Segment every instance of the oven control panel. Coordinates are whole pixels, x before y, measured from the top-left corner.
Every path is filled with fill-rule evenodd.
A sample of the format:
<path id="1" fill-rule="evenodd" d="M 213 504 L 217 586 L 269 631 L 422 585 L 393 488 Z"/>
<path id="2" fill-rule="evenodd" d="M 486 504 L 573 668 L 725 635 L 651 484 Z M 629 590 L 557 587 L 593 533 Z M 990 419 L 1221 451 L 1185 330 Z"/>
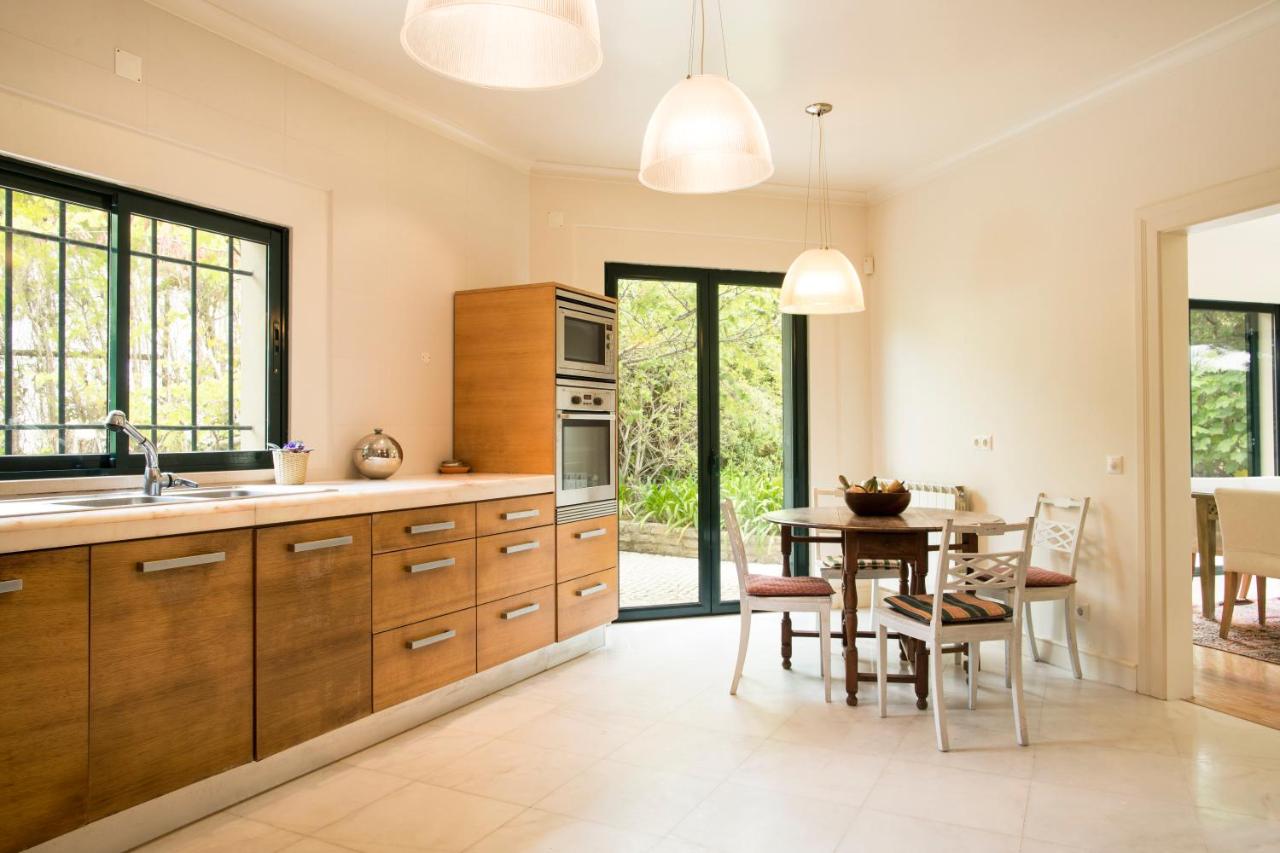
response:
<path id="1" fill-rule="evenodd" d="M 561 384 L 556 386 L 556 410 L 563 410 L 614 412 L 616 407 L 616 390 L 586 385 L 569 385 Z"/>

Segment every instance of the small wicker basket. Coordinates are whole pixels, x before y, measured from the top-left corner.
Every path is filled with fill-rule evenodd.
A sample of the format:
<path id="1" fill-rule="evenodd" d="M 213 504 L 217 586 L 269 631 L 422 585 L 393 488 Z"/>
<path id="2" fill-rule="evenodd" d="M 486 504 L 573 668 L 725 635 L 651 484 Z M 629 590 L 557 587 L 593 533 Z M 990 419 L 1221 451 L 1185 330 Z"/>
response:
<path id="1" fill-rule="evenodd" d="M 310 453 L 274 450 L 272 451 L 275 482 L 280 485 L 301 485 L 306 483 L 307 464 Z"/>

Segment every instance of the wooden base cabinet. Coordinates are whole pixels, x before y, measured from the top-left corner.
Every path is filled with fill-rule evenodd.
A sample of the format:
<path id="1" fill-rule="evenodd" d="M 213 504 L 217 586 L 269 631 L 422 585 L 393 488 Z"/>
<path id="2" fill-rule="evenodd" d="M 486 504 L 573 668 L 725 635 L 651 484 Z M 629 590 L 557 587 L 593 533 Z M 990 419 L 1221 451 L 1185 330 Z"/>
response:
<path id="1" fill-rule="evenodd" d="M 613 622 L 618 617 L 618 572 L 615 567 L 557 585 L 557 641 L 562 641 L 596 627 Z"/>
<path id="2" fill-rule="evenodd" d="M 477 607 L 477 667 L 481 671 L 549 645 L 555 641 L 555 586 L 548 586 L 486 604 Z"/>
<path id="3" fill-rule="evenodd" d="M 253 739 L 253 533 L 243 530 L 96 545 L 91 548 L 90 667 L 89 819 L 97 819 L 252 760 Z"/>
<path id="4" fill-rule="evenodd" d="M 0 556 L 0 698 L 0 852 L 12 853 L 74 829 L 85 821 L 87 788 L 88 722 L 88 587 L 89 549 L 85 547 Z"/>
<path id="5" fill-rule="evenodd" d="M 468 609 L 383 632 L 374 637 L 373 688 L 374 711 L 378 711 L 444 686 L 476 673 L 476 608 Z"/>
<path id="6" fill-rule="evenodd" d="M 257 529 L 256 534 L 256 689 L 257 695 L 256 756 L 261 759 L 372 713 L 371 521 L 369 515 Z"/>

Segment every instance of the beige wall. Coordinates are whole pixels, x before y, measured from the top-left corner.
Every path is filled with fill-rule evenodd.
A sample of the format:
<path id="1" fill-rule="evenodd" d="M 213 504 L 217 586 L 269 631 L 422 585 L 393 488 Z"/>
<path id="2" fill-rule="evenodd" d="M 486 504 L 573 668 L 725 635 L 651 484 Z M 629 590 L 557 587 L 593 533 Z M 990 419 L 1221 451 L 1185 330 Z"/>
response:
<path id="1" fill-rule="evenodd" d="M 603 293 L 606 261 L 726 269 L 784 272 L 803 247 L 804 199 L 747 192 L 715 196 L 674 196 L 652 191 L 630 181 L 593 180 L 535 175 L 531 181 L 530 270 L 533 280 L 556 280 Z M 869 472 L 871 418 L 868 413 L 868 337 L 866 315 L 810 318 L 810 472 L 812 485 L 833 485 L 838 472 L 862 478 Z M 865 250 L 865 208 L 859 204 L 833 205 L 833 244 L 859 264 Z M 863 277 L 870 303 L 879 283 L 875 277 Z M 563 215 L 563 225 L 549 225 L 551 213 Z"/>
<path id="2" fill-rule="evenodd" d="M 1092 619 L 1080 627 L 1087 673 L 1130 684 L 1138 654 L 1138 619 L 1144 567 L 1139 565 L 1138 354 L 1135 340 L 1136 212 L 1140 207 L 1280 165 L 1280 28 L 1270 28 L 1228 48 L 1121 89 L 966 161 L 928 182 L 872 206 L 869 241 L 878 263 L 877 299 L 869 300 L 876 409 L 875 461 L 883 470 L 910 470 L 914 476 L 963 482 L 976 491 L 980 505 L 1009 517 L 1030 514 L 1037 491 L 1091 495 L 1096 501 L 1081 571 L 1080 598 L 1092 606 Z M 1060 617 L 1038 611 L 1039 634 L 1061 640 Z M 1122 453 L 1128 466 L 1122 476 L 1106 475 L 1103 458 Z M 994 434 L 994 451 L 977 451 L 968 443 L 976 433 Z"/>
<path id="3" fill-rule="evenodd" d="M 1280 212 L 1243 221 L 1235 221 L 1191 231 L 1187 237 L 1188 281 L 1191 298 L 1249 302 L 1280 303 Z"/>
<path id="4" fill-rule="evenodd" d="M 457 289 L 525 281 L 528 267 L 528 177 L 373 108 L 137 0 L 4 0 L 0 23 L 0 152 L 86 173 L 168 196 L 284 225 L 291 230 L 291 434 L 319 447 L 312 461 L 314 477 L 350 475 L 349 449 L 361 435 L 380 425 L 406 447 L 405 472 L 429 471 L 451 454 L 451 294 Z M 145 63 L 143 85 L 113 75 L 115 47 L 139 54 Z"/>

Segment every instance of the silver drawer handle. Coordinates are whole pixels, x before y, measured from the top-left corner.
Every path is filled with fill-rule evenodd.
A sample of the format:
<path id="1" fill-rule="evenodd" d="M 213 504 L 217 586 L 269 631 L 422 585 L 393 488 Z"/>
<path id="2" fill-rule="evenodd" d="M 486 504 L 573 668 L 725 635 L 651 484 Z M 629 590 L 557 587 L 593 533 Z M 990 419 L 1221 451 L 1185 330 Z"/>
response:
<path id="1" fill-rule="evenodd" d="M 12 579 L 10 580 L 0 581 L 0 594 L 16 592 L 23 590 L 23 579 Z"/>
<path id="2" fill-rule="evenodd" d="M 538 548 L 540 543 L 536 540 L 502 547 L 501 552 L 505 554 L 513 554 L 533 550 Z"/>
<path id="3" fill-rule="evenodd" d="M 405 566 L 405 570 L 411 574 L 431 571 L 452 566 L 456 564 L 456 559 L 451 557 L 442 559 Z"/>
<path id="4" fill-rule="evenodd" d="M 505 620 L 512 620 L 536 612 L 541 608 L 539 603 L 534 603 L 512 610 L 501 613 L 501 618 Z"/>
<path id="5" fill-rule="evenodd" d="M 605 535 L 608 531 L 604 528 L 598 528 L 577 532 L 574 536 L 580 540 L 584 540 L 596 538 Z"/>
<path id="6" fill-rule="evenodd" d="M 435 532 L 441 532 L 451 530 L 456 527 L 455 521 L 448 521 L 407 526 L 406 531 L 411 535 L 416 535 Z"/>
<path id="7" fill-rule="evenodd" d="M 525 510 L 505 512 L 500 515 L 501 519 L 507 521 L 524 519 L 538 517 L 541 512 L 537 509 L 529 509 Z"/>
<path id="8" fill-rule="evenodd" d="M 332 538 L 295 543 L 289 546 L 292 552 L 302 552 L 329 549 L 351 545 L 353 542 L 353 537 L 349 535 Z"/>
<path id="9" fill-rule="evenodd" d="M 410 650 L 416 650 L 454 638 L 457 635 L 455 630 L 450 629 L 443 632 L 427 637 L 406 642 L 406 647 Z"/>
<path id="10" fill-rule="evenodd" d="M 587 597 L 604 591 L 608 589 L 607 583 L 601 582 L 589 587 L 577 591 L 576 594 L 581 597 Z"/>
<path id="11" fill-rule="evenodd" d="M 198 566 L 224 562 L 227 556 L 224 551 L 162 560 L 141 562 L 138 567 L 141 572 L 146 573 Z"/>

